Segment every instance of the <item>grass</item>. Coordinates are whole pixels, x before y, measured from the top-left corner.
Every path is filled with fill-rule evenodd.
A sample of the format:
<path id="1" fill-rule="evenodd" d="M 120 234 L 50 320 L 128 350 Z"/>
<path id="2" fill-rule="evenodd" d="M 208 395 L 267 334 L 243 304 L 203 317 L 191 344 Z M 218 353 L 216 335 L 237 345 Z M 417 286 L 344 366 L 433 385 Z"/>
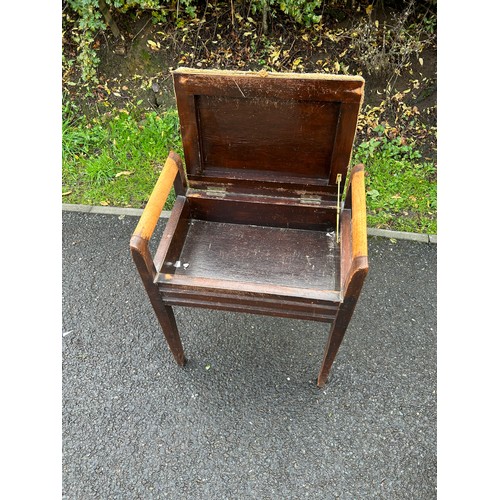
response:
<path id="1" fill-rule="evenodd" d="M 62 144 L 63 157 L 62 168 L 62 200 L 66 203 L 119 206 L 142 208 L 146 203 L 170 149 L 182 152 L 178 118 L 175 108 L 161 114 L 153 112 L 141 113 L 132 106 L 90 120 L 81 115 L 67 103 L 63 109 Z M 376 137 L 357 145 L 353 155 L 353 164 L 361 162 L 365 164 L 367 197 L 368 226 L 421 233 L 437 234 L 437 201 L 436 166 L 433 162 L 425 161 L 415 145 L 401 138 L 390 139 L 386 137 L 384 127 L 375 128 Z M 166 209 L 170 209 L 174 199 L 173 191 L 167 201 Z"/>
<path id="2" fill-rule="evenodd" d="M 63 201 L 67 203 L 132 207 L 144 207 L 171 148 L 180 152 L 181 146 L 177 113 L 173 109 L 163 114 L 152 112 L 141 114 L 132 108 L 119 110 L 89 121 L 82 116 L 75 115 L 67 105 L 63 113 L 62 142 L 62 181 Z M 173 201 L 173 193 L 169 200 L 170 206 Z"/>
<path id="3" fill-rule="evenodd" d="M 433 162 L 423 161 L 422 156 L 414 144 L 408 142 L 401 138 L 388 139 L 385 135 L 384 127 L 380 126 L 374 130 L 380 136 L 360 144 L 356 149 L 353 156 L 353 163 L 364 163 L 366 176 L 367 206 L 367 221 L 369 227 L 387 228 L 395 230 L 423 233 L 437 234 L 437 167 Z"/>

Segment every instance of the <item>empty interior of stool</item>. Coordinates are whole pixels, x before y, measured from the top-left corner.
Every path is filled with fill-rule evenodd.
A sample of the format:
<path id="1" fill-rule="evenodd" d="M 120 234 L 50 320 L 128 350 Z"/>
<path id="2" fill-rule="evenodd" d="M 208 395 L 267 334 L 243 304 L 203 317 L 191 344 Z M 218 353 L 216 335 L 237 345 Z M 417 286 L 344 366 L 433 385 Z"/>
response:
<path id="1" fill-rule="evenodd" d="M 326 290 L 339 290 L 340 261 L 339 249 L 334 232 L 321 231 L 218 222 L 192 219 L 189 224 L 183 247 L 177 259 L 165 262 L 162 270 L 167 273 L 186 276 L 278 285 L 303 288 L 314 288 Z"/>

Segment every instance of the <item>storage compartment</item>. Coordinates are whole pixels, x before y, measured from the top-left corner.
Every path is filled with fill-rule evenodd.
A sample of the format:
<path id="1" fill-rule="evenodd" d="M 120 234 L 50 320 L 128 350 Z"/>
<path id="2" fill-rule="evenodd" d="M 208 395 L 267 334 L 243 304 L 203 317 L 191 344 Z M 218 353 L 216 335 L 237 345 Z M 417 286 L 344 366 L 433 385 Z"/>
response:
<path id="1" fill-rule="evenodd" d="M 317 383 L 323 386 L 352 314 L 368 269 L 363 165 L 353 167 L 347 180 L 357 118 L 363 94 L 363 78 L 333 75 L 275 74 L 179 69 L 173 73 L 186 166 L 185 171 L 178 154 L 171 152 L 131 240 L 132 255 L 175 359 L 182 366 L 186 361 L 171 306 L 197 307 L 327 322 L 331 327 Z M 149 240 L 173 184 L 177 198 L 153 260 L 149 251 Z"/>
<path id="2" fill-rule="evenodd" d="M 297 229 L 247 225 L 198 220 L 194 219 L 189 222 L 189 226 L 182 250 L 176 261 L 165 262 L 163 272 L 183 276 L 227 280 L 284 286 L 328 290 L 339 290 L 339 252 L 334 233 Z"/>
<path id="3" fill-rule="evenodd" d="M 281 199 L 278 205 L 261 198 L 252 199 L 246 195 L 218 199 L 198 197 L 184 199 L 175 207 L 173 215 L 165 230 L 165 234 L 175 235 L 167 254 L 157 255 L 162 273 L 169 274 L 186 282 L 190 279 L 233 281 L 241 284 L 266 285 L 328 291 L 340 291 L 340 251 L 335 232 L 336 209 L 330 206 L 304 206 L 295 201 Z"/>

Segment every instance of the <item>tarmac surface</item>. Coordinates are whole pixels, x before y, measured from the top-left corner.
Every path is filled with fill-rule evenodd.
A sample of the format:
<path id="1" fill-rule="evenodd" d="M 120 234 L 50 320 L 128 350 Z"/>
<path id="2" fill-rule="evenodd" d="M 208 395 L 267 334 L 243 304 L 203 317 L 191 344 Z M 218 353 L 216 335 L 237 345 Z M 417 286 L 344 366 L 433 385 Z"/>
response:
<path id="1" fill-rule="evenodd" d="M 63 212 L 62 256 L 63 290 L 62 374 L 63 388 L 63 499 L 72 499 L 367 499 L 436 499 L 436 276 L 437 244 L 369 237 L 369 273 L 349 327 L 331 371 L 329 384 L 323 390 L 314 386 L 328 332 L 328 324 L 190 308 L 174 308 L 188 363 L 183 369 L 174 362 L 129 253 L 129 240 L 139 217 Z"/>

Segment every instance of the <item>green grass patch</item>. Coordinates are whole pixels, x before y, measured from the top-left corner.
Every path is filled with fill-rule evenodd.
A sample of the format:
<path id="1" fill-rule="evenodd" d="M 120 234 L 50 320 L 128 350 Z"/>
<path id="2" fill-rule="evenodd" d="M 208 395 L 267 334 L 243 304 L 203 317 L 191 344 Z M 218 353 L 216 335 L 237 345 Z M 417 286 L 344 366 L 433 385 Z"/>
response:
<path id="1" fill-rule="evenodd" d="M 424 161 L 421 154 L 414 144 L 409 143 L 400 138 L 389 139 L 384 134 L 384 129 L 381 125 L 375 130 L 380 136 L 360 144 L 356 149 L 353 156 L 353 163 L 364 163 L 365 167 L 367 199 L 367 218 L 368 226 L 403 231 L 422 233 L 437 234 L 437 168 L 434 162 Z"/>
<path id="2" fill-rule="evenodd" d="M 153 112 L 139 113 L 132 108 L 120 110 L 91 120 L 73 114 L 67 105 L 63 113 L 62 146 L 63 155 L 62 168 L 62 182 L 63 202 L 67 203 L 132 207 L 144 207 L 147 201 L 170 150 L 182 151 L 177 114 L 174 109 L 162 114 Z M 173 204 L 173 192 L 169 198 L 168 209 Z"/>
<path id="3" fill-rule="evenodd" d="M 178 116 L 175 108 L 163 113 L 148 112 L 142 113 L 132 106 L 90 120 L 79 114 L 68 104 L 63 108 L 63 129 L 62 200 L 66 203 L 119 206 L 141 208 L 145 206 L 171 148 L 182 155 Z M 378 127 L 375 131 L 379 136 L 358 145 L 353 154 L 353 164 L 361 162 L 366 166 L 366 177 L 368 226 L 404 231 L 437 234 L 437 199 L 436 166 L 433 162 L 425 161 L 415 145 L 398 138 L 390 139 L 385 136 L 383 127 Z M 172 207 L 174 197 L 173 190 L 167 201 L 166 210 Z"/>

